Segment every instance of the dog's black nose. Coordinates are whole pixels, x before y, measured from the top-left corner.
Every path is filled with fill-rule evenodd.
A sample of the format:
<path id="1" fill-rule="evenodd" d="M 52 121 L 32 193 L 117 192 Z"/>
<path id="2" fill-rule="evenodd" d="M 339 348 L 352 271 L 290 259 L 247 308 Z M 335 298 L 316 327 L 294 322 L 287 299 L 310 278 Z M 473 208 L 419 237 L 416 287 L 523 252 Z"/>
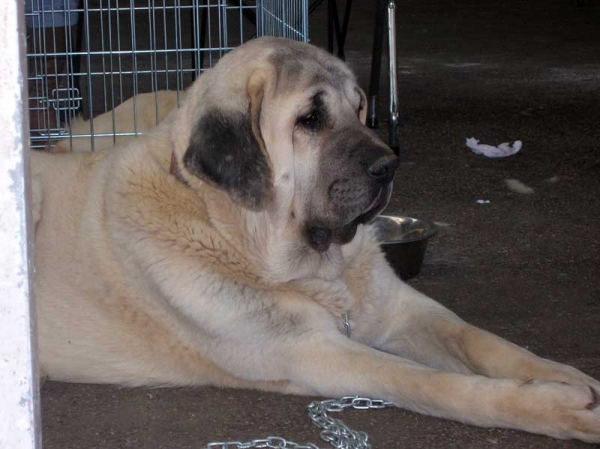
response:
<path id="1" fill-rule="evenodd" d="M 367 171 L 370 176 L 375 179 L 390 180 L 392 179 L 399 162 L 398 158 L 394 155 L 386 155 L 374 161 L 371 165 L 367 167 Z"/>

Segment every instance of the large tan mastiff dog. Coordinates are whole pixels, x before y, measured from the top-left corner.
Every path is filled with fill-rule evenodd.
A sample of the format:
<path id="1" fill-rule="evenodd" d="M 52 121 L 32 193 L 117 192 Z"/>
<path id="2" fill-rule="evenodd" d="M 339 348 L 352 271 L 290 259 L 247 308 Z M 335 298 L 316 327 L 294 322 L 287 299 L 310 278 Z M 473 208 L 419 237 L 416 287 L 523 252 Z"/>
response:
<path id="1" fill-rule="evenodd" d="M 215 385 L 327 396 L 360 395 L 384 398 L 403 408 L 481 426 L 513 428 L 558 437 L 600 442 L 599 382 L 573 368 L 546 360 L 463 321 L 454 314 L 399 280 L 385 261 L 369 221 L 380 212 L 388 200 L 397 158 L 365 125 L 365 97 L 346 65 L 311 45 L 273 38 L 256 39 L 227 55 L 188 90 L 183 103 L 152 132 L 117 149 L 85 154 L 33 154 L 36 278 L 39 348 L 42 372 L 53 380 L 141 385 Z M 341 317 L 348 312 L 352 334 L 347 337 Z"/>

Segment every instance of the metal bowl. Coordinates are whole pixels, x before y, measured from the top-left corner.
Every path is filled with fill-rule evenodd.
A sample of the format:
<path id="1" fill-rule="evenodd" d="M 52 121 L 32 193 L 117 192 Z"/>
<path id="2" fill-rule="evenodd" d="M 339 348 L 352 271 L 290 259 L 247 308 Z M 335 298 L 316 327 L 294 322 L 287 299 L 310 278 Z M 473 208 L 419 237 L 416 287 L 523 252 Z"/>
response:
<path id="1" fill-rule="evenodd" d="M 377 230 L 377 234 L 386 258 L 398 276 L 404 280 L 409 279 L 419 274 L 426 251 L 428 240 L 437 233 L 437 229 L 435 225 L 428 221 L 409 217 L 393 216 L 378 216 L 373 223 Z"/>

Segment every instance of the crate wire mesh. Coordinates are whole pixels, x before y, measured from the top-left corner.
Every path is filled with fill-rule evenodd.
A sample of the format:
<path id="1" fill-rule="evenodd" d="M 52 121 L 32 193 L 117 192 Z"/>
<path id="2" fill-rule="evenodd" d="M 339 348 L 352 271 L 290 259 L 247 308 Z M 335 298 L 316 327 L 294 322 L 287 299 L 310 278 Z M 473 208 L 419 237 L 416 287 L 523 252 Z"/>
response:
<path id="1" fill-rule="evenodd" d="M 308 0 L 68 0 L 25 0 L 26 18 L 28 27 L 27 44 L 29 107 L 31 148 L 46 148 L 60 139 L 67 139 L 71 150 L 75 143 L 93 149 L 99 136 L 117 143 L 117 138 L 136 135 L 145 131 L 137 95 L 153 91 L 154 122 L 159 121 L 159 104 L 162 90 L 172 91 L 179 103 L 179 95 L 204 69 L 212 66 L 227 52 L 251 38 L 266 35 L 280 36 L 308 42 Z M 112 110 L 131 97 L 132 129 L 120 129 L 114 114 L 94 131 L 94 117 Z"/>

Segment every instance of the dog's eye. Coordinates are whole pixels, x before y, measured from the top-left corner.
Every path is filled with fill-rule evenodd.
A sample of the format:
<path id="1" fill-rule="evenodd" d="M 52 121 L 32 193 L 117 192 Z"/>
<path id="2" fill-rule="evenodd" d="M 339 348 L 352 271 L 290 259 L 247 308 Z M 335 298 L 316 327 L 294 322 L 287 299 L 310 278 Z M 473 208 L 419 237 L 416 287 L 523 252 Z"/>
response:
<path id="1" fill-rule="evenodd" d="M 297 124 L 303 127 L 308 130 L 312 131 L 316 131 L 320 126 L 320 121 L 318 113 L 316 111 L 312 111 L 304 116 L 302 116 L 298 119 Z"/>

